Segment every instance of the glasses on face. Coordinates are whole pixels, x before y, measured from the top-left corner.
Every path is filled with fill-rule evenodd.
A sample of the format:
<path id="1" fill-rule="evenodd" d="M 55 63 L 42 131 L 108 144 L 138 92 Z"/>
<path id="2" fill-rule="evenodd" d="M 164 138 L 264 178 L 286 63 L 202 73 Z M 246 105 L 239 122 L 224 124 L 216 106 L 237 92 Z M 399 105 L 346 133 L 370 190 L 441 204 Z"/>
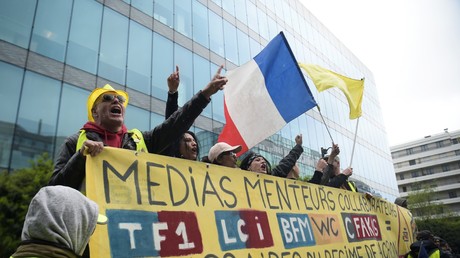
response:
<path id="1" fill-rule="evenodd" d="M 112 102 L 116 97 L 120 103 L 123 104 L 126 100 L 123 96 L 119 95 L 111 94 L 103 94 L 101 100 L 103 102 Z"/>
<path id="2" fill-rule="evenodd" d="M 227 151 L 229 152 L 223 152 L 221 155 L 221 156 L 228 155 L 236 157 L 236 153 L 232 151 Z"/>

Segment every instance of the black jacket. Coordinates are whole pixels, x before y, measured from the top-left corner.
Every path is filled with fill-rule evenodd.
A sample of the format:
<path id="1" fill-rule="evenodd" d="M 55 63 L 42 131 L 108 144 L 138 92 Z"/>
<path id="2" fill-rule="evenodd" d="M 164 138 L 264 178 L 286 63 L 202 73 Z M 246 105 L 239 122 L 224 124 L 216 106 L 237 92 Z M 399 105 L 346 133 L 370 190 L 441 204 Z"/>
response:
<path id="1" fill-rule="evenodd" d="M 209 101 L 199 92 L 180 109 L 175 112 L 165 121 L 150 131 L 143 132 L 143 137 L 149 153 L 160 154 L 164 154 L 168 146 L 177 139 L 190 128 L 195 120 L 200 114 L 204 108 L 208 105 Z M 79 133 L 76 133 L 66 139 L 61 148 L 54 166 L 54 170 L 48 185 L 63 185 L 71 187 L 75 189 L 79 189 L 82 183 L 86 173 L 85 168 L 86 157 L 81 154 L 76 149 Z M 122 149 L 136 150 L 136 144 L 128 132 L 122 139 Z M 86 135 L 88 139 L 102 142 L 103 138 L 97 133 L 88 131 Z"/>
<path id="2" fill-rule="evenodd" d="M 271 170 L 271 175 L 272 175 L 285 178 L 294 166 L 297 161 L 302 153 L 303 153 L 303 148 L 302 146 L 297 144 L 291 150 L 287 156 L 282 159 L 276 167 Z"/>

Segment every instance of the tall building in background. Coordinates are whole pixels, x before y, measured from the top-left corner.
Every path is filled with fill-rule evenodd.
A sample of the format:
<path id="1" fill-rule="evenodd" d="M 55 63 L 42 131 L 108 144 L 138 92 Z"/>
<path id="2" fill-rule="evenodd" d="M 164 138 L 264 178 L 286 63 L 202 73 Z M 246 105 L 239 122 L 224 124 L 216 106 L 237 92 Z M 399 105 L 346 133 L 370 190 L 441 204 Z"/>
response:
<path id="1" fill-rule="evenodd" d="M 412 192 L 420 190 L 425 187 L 433 188 L 434 193 L 433 200 L 444 204 L 447 208 L 446 212 L 452 212 L 460 216 L 460 130 L 449 132 L 446 128 L 443 134 L 429 135 L 422 139 L 391 147 L 391 151 L 399 190 L 401 197 L 406 197 Z M 417 216 L 417 212 L 413 211 L 414 216 Z"/>
<path id="2" fill-rule="evenodd" d="M 352 178 L 360 181 L 362 189 L 391 200 L 399 196 L 375 82 L 371 72 L 297 0 L 193 0 L 105 0 L 6 0 L 0 2 L 0 108 L 0 169 L 12 171 L 29 165 L 29 161 L 44 152 L 48 152 L 54 158 L 65 137 L 74 133 L 86 122 L 86 99 L 91 90 L 109 83 L 115 88 L 126 90 L 130 95 L 126 119 L 127 127 L 148 130 L 163 122 L 167 88 L 166 79 L 174 70 L 176 64 L 180 66 L 181 84 L 179 90 L 179 105 L 184 104 L 196 92 L 204 87 L 221 64 L 228 70 L 243 64 L 257 54 L 280 30 L 284 32 L 296 57 L 299 62 L 316 64 L 350 77 L 359 79 L 365 77 L 365 90 L 353 161 L 354 173 Z M 253 151 L 259 152 L 275 164 L 294 146 L 294 137 L 302 132 L 305 151 L 298 162 L 303 176 L 312 175 L 322 147 L 330 147 L 332 140 L 317 109 L 313 109 L 291 122 L 279 132 L 256 146 Z M 318 93 L 312 82 L 307 78 L 311 90 L 320 107 L 333 141 L 340 145 L 342 169 L 349 165 L 357 121 L 348 119 L 349 108 L 345 96 L 337 88 Z M 192 129 L 198 134 L 203 157 L 215 142 L 224 124 L 223 93 L 219 92 L 197 120 Z"/>

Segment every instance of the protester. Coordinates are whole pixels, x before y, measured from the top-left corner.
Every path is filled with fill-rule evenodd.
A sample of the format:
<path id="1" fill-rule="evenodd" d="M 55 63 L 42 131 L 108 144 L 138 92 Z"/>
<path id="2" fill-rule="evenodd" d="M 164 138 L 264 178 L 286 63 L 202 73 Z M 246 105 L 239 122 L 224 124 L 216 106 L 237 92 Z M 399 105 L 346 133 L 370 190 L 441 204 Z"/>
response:
<path id="1" fill-rule="evenodd" d="M 291 170 L 286 177 L 288 179 L 294 179 L 294 180 L 298 179 L 300 175 L 300 170 L 296 163 L 292 168 Z"/>
<path id="2" fill-rule="evenodd" d="M 434 258 L 436 257 L 445 258 L 449 256 L 442 255 L 439 248 L 438 248 L 434 242 L 434 237 L 432 233 L 428 230 L 423 230 L 418 232 L 416 237 L 417 241 L 411 244 L 410 247 L 411 251 L 404 256 L 408 258 L 427 257 Z"/>
<path id="3" fill-rule="evenodd" d="M 171 144 L 165 152 L 166 155 L 190 160 L 197 160 L 199 156 L 199 146 L 197 138 L 195 134 L 190 131 L 188 131 L 183 134 Z M 176 64 L 176 71 L 171 74 L 167 79 L 168 91 L 168 96 L 166 104 L 165 115 L 165 119 L 168 119 L 172 114 L 178 110 L 178 88 L 180 83 L 179 68 Z"/>
<path id="4" fill-rule="evenodd" d="M 212 95 L 223 88 L 228 80 L 219 74 L 224 67 L 220 66 L 215 75 L 205 88 L 194 96 L 180 109 L 175 112 L 166 120 L 151 131 L 141 132 L 137 130 L 128 131 L 124 125 L 125 111 L 129 99 L 126 91 L 115 90 L 109 85 L 93 90 L 88 99 L 88 121 L 80 132 L 67 138 L 62 146 L 55 164 L 53 173 L 49 185 L 65 185 L 79 190 L 85 177 L 85 164 L 86 158 L 83 153 L 93 156 L 98 155 L 105 146 L 135 150 L 158 154 L 163 154 L 169 145 L 181 137 L 190 127 L 202 111 L 208 104 Z"/>
<path id="5" fill-rule="evenodd" d="M 321 180 L 321 179 L 323 176 L 323 171 L 328 165 L 328 164 L 325 159 L 321 158 L 322 159 L 319 159 L 315 167 L 315 169 L 313 177 L 308 181 L 309 183 L 320 184 Z"/>
<path id="6" fill-rule="evenodd" d="M 80 192 L 69 187 L 61 186 L 48 186 L 42 188 L 32 199 L 28 209 L 22 231 L 21 239 L 22 241 L 16 251 L 11 257 L 48 257 L 52 258 L 71 257 L 78 257 L 82 256 L 91 236 L 96 228 L 96 224 L 103 224 L 107 223 L 107 218 L 103 215 L 99 215 L 99 208 L 97 204 L 80 193 Z"/>
<path id="7" fill-rule="evenodd" d="M 283 158 L 280 162 L 275 168 L 271 169 L 271 165 L 266 158 L 259 154 L 252 152 L 248 153 L 244 159 L 241 162 L 240 169 L 246 170 L 258 173 L 270 174 L 275 176 L 282 177 L 286 178 L 288 174 L 294 166 L 300 156 L 303 152 L 302 141 L 302 134 L 296 136 L 295 140 L 296 144 L 291 150 L 287 156 Z"/>
<path id="8" fill-rule="evenodd" d="M 242 147 L 241 145 L 233 146 L 230 145 L 224 142 L 219 142 L 217 143 L 211 147 L 207 157 L 210 162 L 214 164 L 215 164 L 232 168 L 237 168 L 237 161 L 236 154 L 241 151 Z"/>
<path id="9" fill-rule="evenodd" d="M 339 188 L 347 190 L 354 192 L 358 192 L 357 188 L 353 182 L 348 180 L 349 176 L 351 176 L 353 172 L 353 168 L 349 167 L 340 172 L 340 158 L 337 156 L 340 152 L 339 146 L 337 144 L 333 144 L 331 154 L 324 157 L 328 164 L 328 165 L 323 172 L 323 176 L 321 180 L 321 184 L 332 187 Z"/>

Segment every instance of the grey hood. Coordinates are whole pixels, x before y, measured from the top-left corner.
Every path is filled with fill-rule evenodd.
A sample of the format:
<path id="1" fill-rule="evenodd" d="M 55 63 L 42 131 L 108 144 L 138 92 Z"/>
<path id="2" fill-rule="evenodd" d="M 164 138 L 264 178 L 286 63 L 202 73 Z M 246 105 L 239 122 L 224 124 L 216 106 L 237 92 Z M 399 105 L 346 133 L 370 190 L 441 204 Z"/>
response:
<path id="1" fill-rule="evenodd" d="M 34 197 L 31 202 L 24 223 L 21 239 L 22 241 L 31 240 L 44 240 L 62 245 L 72 250 L 78 255 L 82 255 L 96 226 L 99 210 L 98 205 L 78 191 L 69 187 L 61 186 L 48 186 L 42 188 Z"/>

